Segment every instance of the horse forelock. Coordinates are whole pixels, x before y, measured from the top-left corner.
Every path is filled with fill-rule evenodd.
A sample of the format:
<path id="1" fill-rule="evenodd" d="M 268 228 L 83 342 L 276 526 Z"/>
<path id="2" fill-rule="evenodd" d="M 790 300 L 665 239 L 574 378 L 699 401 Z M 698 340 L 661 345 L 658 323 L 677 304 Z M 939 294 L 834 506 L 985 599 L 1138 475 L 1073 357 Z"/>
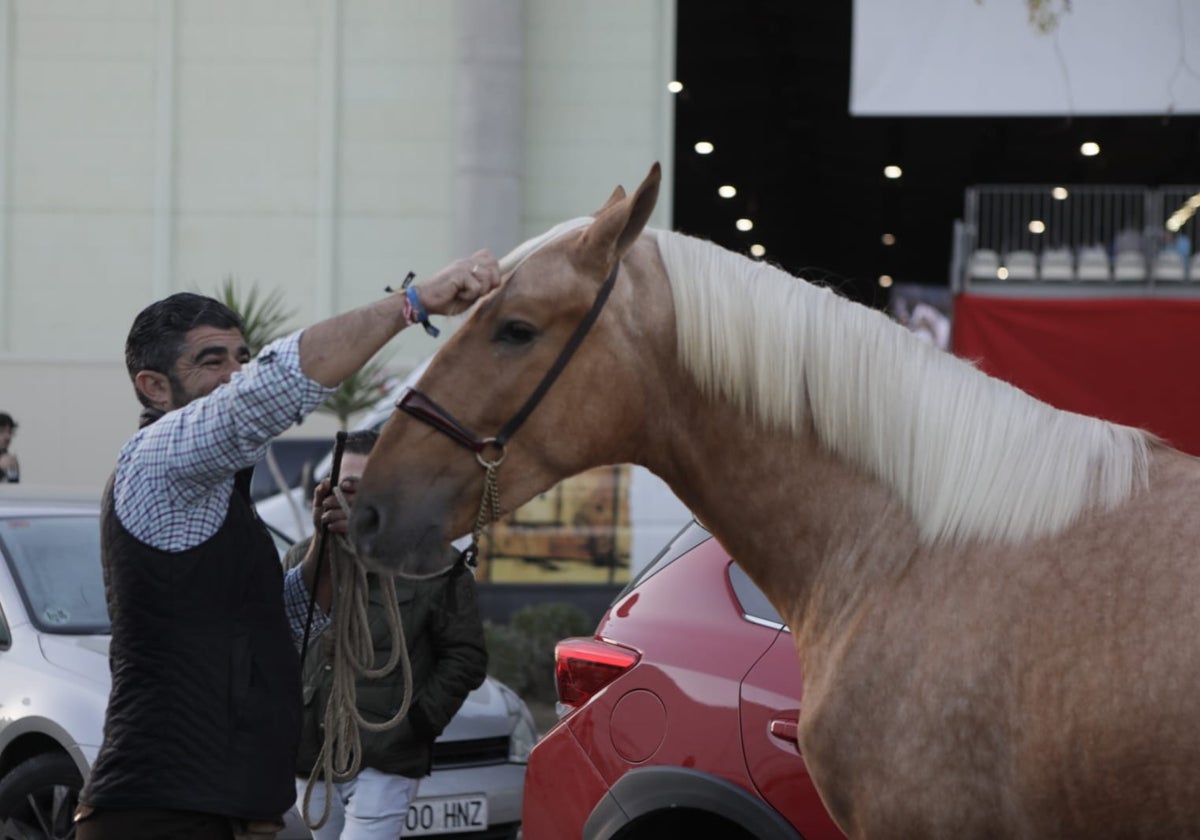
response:
<path id="1" fill-rule="evenodd" d="M 1120 503 L 1148 483 L 1149 435 L 1143 431 L 1056 409 L 932 346 L 876 310 L 850 301 L 831 291 L 704 241 L 672 232 L 654 231 L 675 304 L 679 359 L 707 395 L 734 403 L 764 426 L 798 433 L 809 415 L 821 445 L 892 487 L 911 510 L 924 540 L 930 543 L 978 539 L 1017 541 L 1061 532 L 1089 508 L 1107 509 Z"/>
<path id="2" fill-rule="evenodd" d="M 531 238 L 516 246 L 499 261 L 500 270 L 503 277 L 509 277 L 525 260 L 545 246 L 569 233 L 589 226 L 595 221 L 594 217 L 586 216 L 568 220 L 558 224 L 541 234 Z"/>

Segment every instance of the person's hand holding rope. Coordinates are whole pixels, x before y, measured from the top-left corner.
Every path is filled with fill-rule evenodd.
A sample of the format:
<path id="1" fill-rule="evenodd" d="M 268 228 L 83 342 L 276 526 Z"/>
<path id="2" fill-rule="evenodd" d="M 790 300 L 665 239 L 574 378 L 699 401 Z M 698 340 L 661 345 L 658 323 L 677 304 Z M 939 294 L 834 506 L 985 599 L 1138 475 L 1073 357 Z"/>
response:
<path id="1" fill-rule="evenodd" d="M 368 589 L 367 572 L 346 537 L 347 522 L 358 481 L 357 476 L 336 480 L 337 468 L 332 478 L 324 479 L 314 490 L 312 510 L 317 550 L 327 554 L 305 578 L 316 600 L 332 614 L 332 685 L 324 717 L 324 741 L 315 763 L 314 773 L 309 777 L 302 803 L 302 814 L 309 829 L 320 829 L 328 818 L 333 780 L 353 777 L 359 772 L 361 759 L 359 727 L 375 732 L 395 727 L 406 716 L 412 699 L 412 675 L 392 577 L 381 579 L 391 640 L 391 653 L 387 661 L 377 668 L 367 612 Z M 392 719 L 378 723 L 365 720 L 357 708 L 355 681 L 359 675 L 372 679 L 389 674 L 399 663 L 404 671 L 404 700 Z M 318 821 L 312 820 L 309 810 L 313 788 L 319 776 L 325 787 L 324 810 Z"/>

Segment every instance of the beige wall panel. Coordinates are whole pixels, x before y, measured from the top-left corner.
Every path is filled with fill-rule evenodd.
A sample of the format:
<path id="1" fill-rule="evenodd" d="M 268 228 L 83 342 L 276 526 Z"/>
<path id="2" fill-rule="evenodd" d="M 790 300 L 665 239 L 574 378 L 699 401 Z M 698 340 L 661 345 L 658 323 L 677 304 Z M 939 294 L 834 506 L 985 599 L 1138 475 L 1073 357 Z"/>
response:
<path id="1" fill-rule="evenodd" d="M 215 292 L 226 276 L 283 293 L 297 326 L 375 299 L 412 269 L 423 279 L 453 258 L 462 178 L 459 144 L 472 123 L 459 110 L 465 4 L 414 0 L 0 0 L 9 38 L 3 94 L 4 253 L 0 261 L 0 409 L 14 413 L 21 425 L 16 444 L 26 482 L 100 489 L 121 443 L 136 427 L 138 408 L 123 367 L 123 341 L 133 316 L 162 289 Z M 524 0 L 521 9 L 521 135 L 511 171 L 521 170 L 520 200 L 505 211 L 519 214 L 525 236 L 598 207 L 618 182 L 632 188 L 659 158 L 669 184 L 673 103 L 664 88 L 673 68 L 674 0 Z M 442 343 L 413 328 L 381 353 L 395 372 L 405 373 Z M 316 414 L 287 435 L 333 435 L 335 419 Z M 654 224 L 669 219 L 669 195 L 662 195 Z M 457 323 L 443 320 L 444 337 Z"/>
<path id="2" fill-rule="evenodd" d="M 150 227 L 146 214 L 54 213 L 15 213 L 11 221 L 9 266 L 15 281 L 7 298 L 20 316 L 11 320 L 12 345 L 20 347 L 23 355 L 46 356 L 120 357 L 130 321 L 148 295 Z"/>

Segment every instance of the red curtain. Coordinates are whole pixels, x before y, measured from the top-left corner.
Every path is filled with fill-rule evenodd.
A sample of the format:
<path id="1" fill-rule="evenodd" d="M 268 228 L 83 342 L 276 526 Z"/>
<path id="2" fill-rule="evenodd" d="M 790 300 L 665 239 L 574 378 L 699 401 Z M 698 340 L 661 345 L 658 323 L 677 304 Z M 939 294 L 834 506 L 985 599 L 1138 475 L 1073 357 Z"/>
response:
<path id="1" fill-rule="evenodd" d="M 963 294 L 954 300 L 952 352 L 976 363 L 980 368 L 1059 408 L 1148 429 L 1188 453 L 1200 454 L 1200 300 L 1154 298 L 1056 299 L 1018 299 Z"/>

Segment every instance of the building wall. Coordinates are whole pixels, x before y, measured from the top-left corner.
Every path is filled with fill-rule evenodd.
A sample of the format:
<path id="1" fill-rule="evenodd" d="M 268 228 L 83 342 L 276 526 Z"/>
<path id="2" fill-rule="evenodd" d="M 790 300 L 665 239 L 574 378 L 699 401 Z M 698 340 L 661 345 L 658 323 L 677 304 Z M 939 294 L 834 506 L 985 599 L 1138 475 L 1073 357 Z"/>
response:
<path id="1" fill-rule="evenodd" d="M 99 489 L 137 418 L 137 405 L 123 365 L 123 340 L 134 315 L 151 300 L 182 289 L 215 294 L 226 277 L 266 295 L 280 289 L 296 327 L 375 299 L 411 269 L 420 277 L 481 244 L 500 252 L 559 221 L 596 210 L 617 183 L 634 186 L 657 159 L 671 175 L 672 103 L 665 87 L 674 68 L 674 1 L 665 0 L 110 0 L 0 0 L 0 366 L 0 405 L 21 423 L 13 448 L 22 458 L 23 482 Z M 396 373 L 405 372 L 440 344 L 416 329 L 403 334 L 381 354 Z M 316 414 L 290 434 L 333 435 L 334 419 Z M 669 190 L 664 190 L 652 224 L 670 227 Z"/>

